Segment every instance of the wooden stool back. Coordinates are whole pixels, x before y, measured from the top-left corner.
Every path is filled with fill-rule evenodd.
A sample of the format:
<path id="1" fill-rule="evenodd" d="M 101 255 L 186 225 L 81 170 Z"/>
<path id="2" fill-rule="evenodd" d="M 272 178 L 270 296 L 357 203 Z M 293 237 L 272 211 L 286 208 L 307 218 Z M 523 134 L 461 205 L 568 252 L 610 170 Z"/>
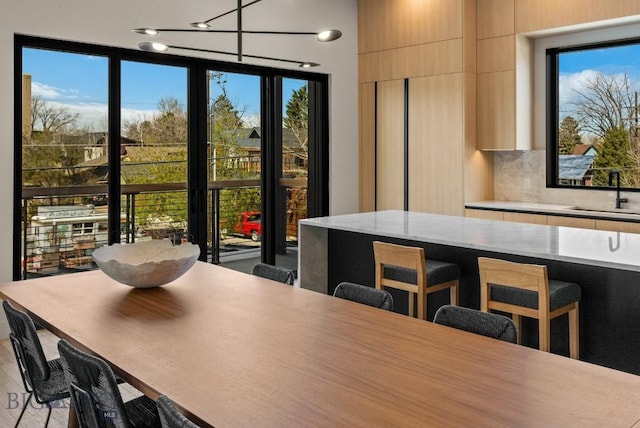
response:
<path id="1" fill-rule="evenodd" d="M 385 289 L 385 287 L 389 287 L 407 291 L 409 295 L 409 315 L 414 316 L 414 299 L 416 295 L 418 302 L 417 315 L 419 319 L 426 319 L 426 285 L 427 281 L 426 274 L 424 249 L 419 247 L 411 247 L 375 241 L 373 243 L 375 266 L 375 285 L 377 289 Z M 384 265 L 390 265 L 415 270 L 417 277 L 417 284 L 412 284 L 398 281 L 384 277 Z"/>
<path id="2" fill-rule="evenodd" d="M 547 267 L 543 265 L 525 264 L 484 257 L 478 257 L 480 281 L 481 310 L 485 312 L 496 310 L 512 314 L 514 322 L 518 331 L 518 343 L 520 343 L 521 334 L 520 316 L 534 318 L 539 320 L 539 349 L 550 352 L 550 320 L 565 313 L 569 313 L 570 351 L 571 357 L 578 359 L 579 355 L 578 322 L 578 302 L 574 302 L 551 311 L 550 307 L 549 284 Z M 492 300 L 490 285 L 497 285 L 536 292 L 538 297 L 537 309 Z"/>

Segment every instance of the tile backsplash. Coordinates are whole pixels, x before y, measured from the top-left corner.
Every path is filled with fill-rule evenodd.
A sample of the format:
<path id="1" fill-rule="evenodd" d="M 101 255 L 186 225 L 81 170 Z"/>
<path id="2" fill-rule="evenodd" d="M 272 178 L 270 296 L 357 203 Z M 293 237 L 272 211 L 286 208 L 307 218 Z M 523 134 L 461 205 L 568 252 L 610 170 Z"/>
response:
<path id="1" fill-rule="evenodd" d="M 518 151 L 494 152 L 494 199 L 501 201 L 531 202 L 580 206 L 598 209 L 614 209 L 616 195 L 614 190 L 585 190 L 546 188 L 546 152 L 542 149 L 532 151 Z M 622 192 L 622 196 L 628 198 L 629 202 L 622 207 L 640 209 L 640 193 L 634 192 Z"/>

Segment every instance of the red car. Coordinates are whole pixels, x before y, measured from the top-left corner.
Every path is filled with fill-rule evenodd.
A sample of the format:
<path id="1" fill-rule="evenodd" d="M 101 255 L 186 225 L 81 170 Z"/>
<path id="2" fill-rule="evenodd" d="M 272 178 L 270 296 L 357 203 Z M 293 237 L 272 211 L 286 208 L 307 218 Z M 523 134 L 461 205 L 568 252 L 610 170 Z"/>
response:
<path id="1" fill-rule="evenodd" d="M 262 234 L 261 223 L 261 212 L 242 212 L 239 221 L 235 227 L 235 232 L 241 234 L 245 236 L 250 236 L 252 240 L 256 242 L 260 240 Z"/>

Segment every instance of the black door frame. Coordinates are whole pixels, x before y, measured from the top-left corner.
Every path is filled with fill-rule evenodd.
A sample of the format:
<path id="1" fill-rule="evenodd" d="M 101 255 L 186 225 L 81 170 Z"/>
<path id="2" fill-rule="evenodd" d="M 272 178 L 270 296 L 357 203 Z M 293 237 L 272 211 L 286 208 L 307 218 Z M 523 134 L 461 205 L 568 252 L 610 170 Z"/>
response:
<path id="1" fill-rule="evenodd" d="M 283 77 L 309 81 L 309 168 L 307 217 L 327 216 L 329 211 L 328 184 L 329 125 L 328 94 L 329 77 L 325 74 L 203 59 L 52 39 L 14 34 L 14 169 L 13 280 L 21 280 L 22 166 L 22 48 L 32 48 L 108 57 L 109 79 L 108 133 L 110 141 L 121 141 L 121 61 L 133 61 L 184 67 L 188 73 L 188 154 L 189 170 L 187 179 L 188 193 L 188 233 L 196 239 L 201 248 L 201 259 L 207 260 L 207 176 L 200 171 L 206 171 L 207 147 L 207 70 L 257 75 L 261 77 L 261 114 L 262 126 L 267 128 L 262 137 L 262 172 L 261 176 L 263 220 L 263 234 L 262 261 L 274 264 L 276 251 L 276 201 L 282 161 L 276 162 L 282 151 L 277 149 L 277 142 L 281 143 L 282 104 L 281 81 Z M 108 244 L 120 242 L 120 180 L 109 180 L 108 189 L 109 201 Z M 109 144 L 110 177 L 120 177 L 119 144 Z"/>

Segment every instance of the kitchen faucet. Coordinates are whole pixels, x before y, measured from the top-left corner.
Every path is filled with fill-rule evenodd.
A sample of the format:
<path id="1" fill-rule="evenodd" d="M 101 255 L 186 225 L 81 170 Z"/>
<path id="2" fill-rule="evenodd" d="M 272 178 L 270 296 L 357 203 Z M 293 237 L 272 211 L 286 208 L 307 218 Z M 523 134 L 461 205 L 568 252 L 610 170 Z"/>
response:
<path id="1" fill-rule="evenodd" d="M 622 202 L 623 203 L 627 203 L 629 199 L 625 198 L 620 198 L 620 172 L 616 170 L 611 170 L 609 173 L 609 186 L 612 186 L 614 177 L 615 175 L 616 183 L 616 204 L 615 208 L 620 210 Z"/>

